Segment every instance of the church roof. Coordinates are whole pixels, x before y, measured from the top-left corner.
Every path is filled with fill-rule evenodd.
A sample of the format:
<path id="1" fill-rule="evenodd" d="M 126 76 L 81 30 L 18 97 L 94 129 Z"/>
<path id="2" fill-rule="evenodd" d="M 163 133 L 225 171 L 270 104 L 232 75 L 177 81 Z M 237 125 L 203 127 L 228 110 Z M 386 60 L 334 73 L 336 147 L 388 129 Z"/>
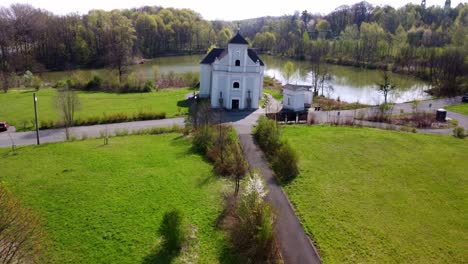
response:
<path id="1" fill-rule="evenodd" d="M 200 63 L 201 64 L 210 64 L 214 62 L 217 57 L 221 57 L 220 56 L 223 52 L 226 49 L 220 48 L 213 48 L 202 60 Z"/>
<path id="2" fill-rule="evenodd" d="M 217 58 L 219 59 L 223 57 L 227 54 L 227 49 L 219 48 L 214 48 L 201 60 L 200 64 L 212 64 L 216 59 Z M 261 66 L 264 66 L 264 62 L 260 59 L 256 52 L 252 49 L 248 49 L 248 55 L 251 60 L 255 63 L 258 61 Z"/>
<path id="3" fill-rule="evenodd" d="M 256 50 L 250 49 L 248 49 L 248 56 L 256 63 L 258 60 L 261 66 L 264 66 L 264 63 L 259 57 L 255 51 Z"/>
<path id="4" fill-rule="evenodd" d="M 248 45 L 249 44 L 242 35 L 238 32 L 237 32 L 235 36 L 227 43 L 232 44 L 244 44 Z"/>

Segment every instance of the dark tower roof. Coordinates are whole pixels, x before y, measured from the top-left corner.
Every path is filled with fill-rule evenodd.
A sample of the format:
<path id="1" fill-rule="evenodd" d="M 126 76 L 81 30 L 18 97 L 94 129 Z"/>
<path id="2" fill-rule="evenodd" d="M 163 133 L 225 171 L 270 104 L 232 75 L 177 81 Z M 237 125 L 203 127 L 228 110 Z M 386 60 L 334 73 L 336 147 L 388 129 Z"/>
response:
<path id="1" fill-rule="evenodd" d="M 232 44 L 243 44 L 247 45 L 249 44 L 242 35 L 238 32 L 237 32 L 235 36 L 227 43 Z"/>

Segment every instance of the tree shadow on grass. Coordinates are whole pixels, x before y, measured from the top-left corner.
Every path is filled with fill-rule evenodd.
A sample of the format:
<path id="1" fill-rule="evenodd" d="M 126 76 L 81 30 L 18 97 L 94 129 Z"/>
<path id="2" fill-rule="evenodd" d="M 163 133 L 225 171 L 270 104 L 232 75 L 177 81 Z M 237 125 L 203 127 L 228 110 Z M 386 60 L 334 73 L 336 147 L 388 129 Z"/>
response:
<path id="1" fill-rule="evenodd" d="M 189 106 L 189 100 L 191 99 L 184 99 L 182 100 L 181 100 L 177 102 L 177 106 L 183 108 L 188 108 Z"/>
<path id="2" fill-rule="evenodd" d="M 160 227 L 158 232 L 163 238 L 163 242 L 151 253 L 144 258 L 142 262 L 144 264 L 149 264 L 156 263 L 167 264 L 171 263 L 176 257 L 180 255 L 182 245 L 184 238 L 184 233 L 182 221 L 182 213 L 178 210 L 171 210 L 173 211 L 166 212 L 164 216 Z"/>

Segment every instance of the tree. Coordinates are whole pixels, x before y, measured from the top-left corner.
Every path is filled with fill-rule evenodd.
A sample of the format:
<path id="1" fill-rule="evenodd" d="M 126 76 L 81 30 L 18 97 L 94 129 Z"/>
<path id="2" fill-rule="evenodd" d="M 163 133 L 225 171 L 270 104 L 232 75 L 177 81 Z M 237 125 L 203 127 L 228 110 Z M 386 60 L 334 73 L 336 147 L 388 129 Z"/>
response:
<path id="1" fill-rule="evenodd" d="M 378 89 L 384 96 L 384 104 L 386 105 L 388 101 L 387 100 L 388 94 L 396 89 L 396 87 L 393 83 L 392 85 L 390 78 L 389 73 L 388 71 L 383 71 L 382 76 L 383 83 L 379 83 L 378 85 Z"/>
<path id="2" fill-rule="evenodd" d="M 69 140 L 70 138 L 70 133 L 69 128 L 73 126 L 74 120 L 75 112 L 79 106 L 79 100 L 76 92 L 69 88 L 69 84 L 64 87 L 59 89 L 56 99 L 56 103 L 60 113 L 62 117 L 63 124 L 65 128 L 66 135 L 66 139 Z"/>
<path id="3" fill-rule="evenodd" d="M 219 31 L 218 36 L 218 46 L 222 47 L 226 46 L 226 45 L 228 42 L 233 36 L 233 32 L 231 28 L 225 27 Z"/>
<path id="4" fill-rule="evenodd" d="M 43 83 L 40 77 L 39 76 L 35 76 L 32 78 L 31 85 L 37 92 L 42 87 Z"/>
<path id="5" fill-rule="evenodd" d="M 276 241 L 274 229 L 275 223 L 275 215 L 269 203 L 264 200 L 267 193 L 260 175 L 255 173 L 247 179 L 246 185 L 241 196 L 235 196 L 227 197 L 225 206 L 224 227 L 227 231 L 231 243 L 233 247 L 239 255 L 247 260 L 243 262 L 260 263 L 278 263 L 277 255 Z"/>
<path id="6" fill-rule="evenodd" d="M 110 64 L 118 71 L 119 79 L 119 83 L 122 84 L 122 76 L 126 73 L 128 65 L 131 63 L 131 54 L 133 45 L 135 38 L 135 31 L 130 20 L 124 16 L 119 12 L 119 11 L 115 10 L 110 13 L 110 32 L 109 53 L 108 53 Z"/>
<path id="7" fill-rule="evenodd" d="M 22 207 L 18 199 L 14 197 L 11 193 L 7 191 L 4 185 L 0 183 L 0 263 L 4 264 L 13 263 L 35 263 L 38 261 L 41 251 L 41 245 L 43 238 L 43 234 L 38 219 L 31 210 Z"/>
<path id="8" fill-rule="evenodd" d="M 317 30 L 320 38 L 325 39 L 328 37 L 330 30 L 330 23 L 326 20 L 322 19 L 318 21 L 316 27 Z"/>
<path id="9" fill-rule="evenodd" d="M 294 67 L 294 64 L 290 61 L 289 61 L 283 66 L 282 70 L 285 80 L 288 84 L 290 82 L 292 77 L 296 71 Z"/>

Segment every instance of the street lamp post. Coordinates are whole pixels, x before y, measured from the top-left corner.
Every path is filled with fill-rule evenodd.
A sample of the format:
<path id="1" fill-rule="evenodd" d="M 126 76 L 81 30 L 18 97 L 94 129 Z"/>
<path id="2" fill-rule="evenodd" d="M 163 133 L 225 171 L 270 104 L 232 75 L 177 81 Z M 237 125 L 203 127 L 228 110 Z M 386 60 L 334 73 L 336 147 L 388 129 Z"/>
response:
<path id="1" fill-rule="evenodd" d="M 39 132 L 38 122 L 37 107 L 37 98 L 36 93 L 33 93 L 34 108 L 35 114 L 35 121 L 36 131 L 37 145 L 40 145 Z"/>

